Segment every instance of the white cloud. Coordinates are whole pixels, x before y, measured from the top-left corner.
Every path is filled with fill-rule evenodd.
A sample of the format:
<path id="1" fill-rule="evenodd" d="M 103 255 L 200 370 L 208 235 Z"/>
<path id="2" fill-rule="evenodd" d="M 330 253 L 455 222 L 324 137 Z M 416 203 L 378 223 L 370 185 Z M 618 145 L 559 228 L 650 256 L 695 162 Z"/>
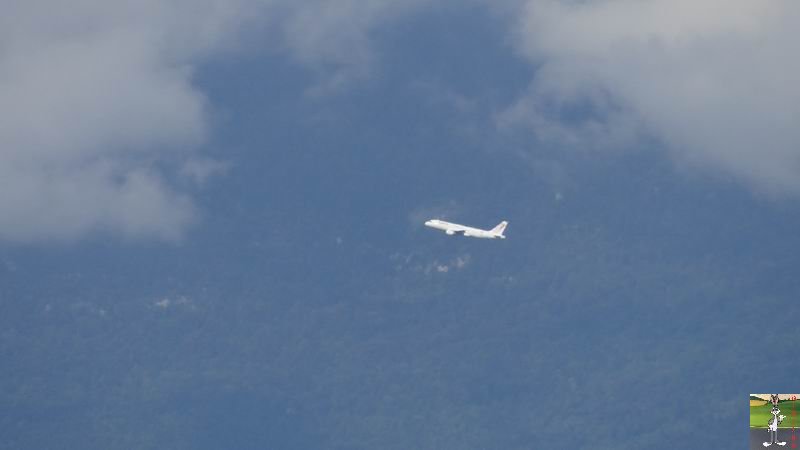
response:
<path id="1" fill-rule="evenodd" d="M 463 269 L 471 263 L 471 255 L 467 253 L 452 258 L 448 261 L 441 261 L 437 259 L 430 260 L 426 255 L 412 253 L 408 254 L 394 253 L 389 258 L 395 265 L 395 270 L 399 272 L 406 271 L 421 273 L 427 276 L 436 273 L 446 273 Z"/>
<path id="2" fill-rule="evenodd" d="M 193 301 L 189 298 L 185 296 L 181 295 L 176 297 L 164 297 L 159 300 L 153 302 L 152 307 L 160 309 L 164 309 L 180 307 L 187 307 L 192 310 L 195 310 L 196 308 Z"/>
<path id="3" fill-rule="evenodd" d="M 449 262 L 444 262 L 434 261 L 430 263 L 423 268 L 419 267 L 421 271 L 428 275 L 434 272 L 443 273 L 447 273 L 453 270 L 461 270 L 469 264 L 471 257 L 468 253 L 451 259 Z"/>
<path id="4" fill-rule="evenodd" d="M 219 52 L 238 47 L 244 37 L 261 37 L 270 48 L 283 48 L 291 58 L 318 71 L 323 79 L 317 91 L 333 89 L 369 73 L 373 58 L 369 35 L 384 22 L 407 12 L 428 0 L 391 1 L 363 0 L 322 1 L 258 0 L 80 0 L 59 3 L 48 0 L 13 1 L 5 3 L 0 20 L 0 241 L 71 240 L 101 229 L 129 237 L 178 238 L 195 217 L 190 195 L 177 189 L 181 179 L 201 183 L 210 175 L 224 171 L 225 166 L 197 155 L 209 132 L 207 118 L 210 105 L 192 80 L 193 69 Z M 243 34 L 243 28 L 260 31 Z"/>
<path id="5" fill-rule="evenodd" d="M 721 170 L 766 191 L 800 193 L 800 87 L 800 60 L 794 57 L 795 28 L 800 16 L 800 3 L 788 0 L 757 2 L 746 0 L 613 0 L 579 1 L 528 0 L 519 18 L 515 41 L 519 52 L 538 67 L 528 95 L 500 117 L 502 123 L 528 123 L 540 139 L 581 146 L 629 147 L 654 138 L 663 143 L 678 161 Z"/>
<path id="6" fill-rule="evenodd" d="M 227 172 L 230 168 L 232 164 L 222 162 L 207 158 L 194 158 L 186 161 L 180 168 L 179 173 L 183 178 L 191 181 L 197 185 L 203 185 L 210 177 Z"/>
<path id="7" fill-rule="evenodd" d="M 192 66 L 206 55 L 223 47 L 235 30 L 245 6 L 245 1 L 115 1 L 83 0 L 65 3 L 36 0 L 6 4 L 0 23 L 0 240 L 31 241 L 46 239 L 74 239 L 97 229 L 125 235 L 176 239 L 195 216 L 190 198 L 171 187 L 167 175 L 156 167 L 171 165 L 199 177 L 209 174 L 191 154 L 204 140 L 207 132 L 205 96 L 192 85 Z"/>

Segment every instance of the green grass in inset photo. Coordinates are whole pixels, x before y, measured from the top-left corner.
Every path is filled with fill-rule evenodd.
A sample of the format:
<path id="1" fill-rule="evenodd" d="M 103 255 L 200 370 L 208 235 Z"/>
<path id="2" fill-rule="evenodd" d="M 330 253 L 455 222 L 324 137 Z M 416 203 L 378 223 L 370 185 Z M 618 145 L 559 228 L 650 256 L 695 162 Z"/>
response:
<path id="1" fill-rule="evenodd" d="M 798 401 L 783 401 L 779 403 L 780 414 L 786 416 L 782 423 L 778 426 L 781 428 L 791 428 L 794 426 L 800 428 L 800 400 Z M 772 416 L 771 412 L 772 404 L 768 403 L 760 406 L 750 406 L 750 427 L 766 428 L 769 421 Z M 796 415 L 792 416 L 793 408 Z"/>

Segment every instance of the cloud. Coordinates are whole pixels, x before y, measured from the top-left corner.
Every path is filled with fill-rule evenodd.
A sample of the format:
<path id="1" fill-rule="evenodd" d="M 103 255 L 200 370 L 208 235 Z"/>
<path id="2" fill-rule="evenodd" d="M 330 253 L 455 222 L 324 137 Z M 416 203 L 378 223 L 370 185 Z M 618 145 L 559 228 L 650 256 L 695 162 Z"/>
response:
<path id="1" fill-rule="evenodd" d="M 372 47 L 371 34 L 390 21 L 419 10 L 423 6 L 429 4 L 431 0 L 410 0 L 398 1 L 376 0 L 309 0 L 301 2 L 288 2 L 283 28 L 287 48 L 295 60 L 322 73 L 321 82 L 308 92 L 313 95 L 325 94 L 338 90 L 354 81 L 368 77 L 376 65 L 375 60 L 377 56 Z"/>
<path id="2" fill-rule="evenodd" d="M 429 275 L 434 272 L 443 273 L 447 273 L 453 270 L 460 270 L 467 266 L 471 259 L 470 254 L 463 254 L 465 255 L 458 256 L 452 259 L 448 262 L 440 262 L 437 260 L 429 263 L 424 267 L 418 267 L 425 275 Z"/>
<path id="3" fill-rule="evenodd" d="M 186 161 L 180 169 L 179 174 L 185 179 L 189 180 L 197 185 L 202 185 L 211 177 L 220 174 L 224 174 L 231 168 L 230 164 L 207 158 L 196 158 Z"/>
<path id="4" fill-rule="evenodd" d="M 151 307 L 166 310 L 164 309 L 183 307 L 188 309 L 195 310 L 196 308 L 193 301 L 189 298 L 185 296 L 181 295 L 173 297 L 166 296 L 153 302 Z"/>
<path id="5" fill-rule="evenodd" d="M 405 254 L 399 253 L 395 253 L 389 256 L 390 261 L 395 264 L 395 270 L 398 272 L 408 271 L 417 273 L 421 273 L 427 276 L 438 273 L 447 273 L 451 271 L 456 271 L 464 269 L 471 261 L 471 255 L 466 253 L 453 257 L 446 261 L 441 261 L 437 258 L 431 259 L 428 255 L 416 253 L 411 253 Z"/>
<path id="6" fill-rule="evenodd" d="M 469 263 L 471 258 L 469 254 L 464 254 L 453 259 L 448 263 L 436 263 L 436 270 L 439 272 L 447 272 L 451 270 L 458 270 L 462 269 Z"/>
<path id="7" fill-rule="evenodd" d="M 529 0 L 521 10 L 514 38 L 518 52 L 538 67 L 527 95 L 499 117 L 502 125 L 526 123 L 541 141 L 581 146 L 614 148 L 642 146 L 645 141 L 658 141 L 678 161 L 734 175 L 763 191 L 800 194 L 800 127 L 796 126 L 800 111 L 800 60 L 794 57 L 794 28 L 800 17 L 800 4 L 790 1 L 708 0 L 700 3 L 689 0 L 615 0 L 577 1 Z"/>
<path id="8" fill-rule="evenodd" d="M 10 2 L 0 18 L 0 241 L 72 240 L 100 230 L 126 236 L 177 240 L 196 217 L 189 190 L 215 173 L 224 172 L 225 166 L 197 154 L 207 141 L 209 102 L 193 81 L 193 70 L 219 53 L 241 46 L 244 39 L 260 40 L 271 49 L 284 49 L 290 58 L 318 72 L 321 80 L 316 92 L 329 92 L 370 73 L 374 58 L 369 35 L 387 20 L 404 15 L 428 0 L 395 1 L 359 0 L 328 1 L 250 0 L 118 0 L 114 1 L 82 0 L 67 3 L 33 0 Z"/>
<path id="9" fill-rule="evenodd" d="M 196 179 L 205 178 L 212 165 L 199 163 L 193 154 L 203 143 L 207 133 L 207 101 L 192 83 L 192 66 L 226 45 L 241 19 L 246 3 L 203 0 L 199 2 L 117 1 L 80 0 L 68 3 L 37 1 L 11 2 L 0 21 L 0 241 L 70 240 L 100 229 L 126 236 L 177 239 L 195 216 L 190 197 L 171 186 L 169 166 L 192 175 Z"/>

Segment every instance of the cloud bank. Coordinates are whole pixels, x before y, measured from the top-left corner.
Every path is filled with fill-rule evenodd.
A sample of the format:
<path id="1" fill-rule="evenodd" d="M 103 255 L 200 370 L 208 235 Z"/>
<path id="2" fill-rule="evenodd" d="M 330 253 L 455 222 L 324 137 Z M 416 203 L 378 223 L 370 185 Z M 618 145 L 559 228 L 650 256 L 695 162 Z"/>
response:
<path id="1" fill-rule="evenodd" d="M 177 188 L 183 177 L 196 184 L 218 170 L 214 162 L 197 154 L 209 134 L 208 115 L 211 106 L 191 78 L 195 68 L 220 52 L 242 45 L 243 28 L 259 29 L 247 37 L 270 42 L 251 43 L 285 50 L 292 60 L 321 72 L 321 90 L 327 91 L 368 73 L 373 57 L 368 35 L 382 22 L 409 11 L 424 1 L 384 2 L 369 0 L 318 1 L 258 0 L 137 0 L 54 2 L 46 0 L 32 0 L 7 3 L 0 21 L 0 241 L 28 242 L 44 240 L 71 240 L 99 230 L 135 238 L 178 239 L 196 216 L 190 194 Z"/>
<path id="2" fill-rule="evenodd" d="M 192 66 L 206 55 L 225 46 L 240 20 L 246 2 L 200 1 L 115 1 L 82 0 L 66 3 L 42 1 L 11 2 L 0 19 L 0 241 L 68 240 L 99 229 L 132 237 L 142 236 L 176 240 L 195 216 L 190 198 L 172 187 L 167 174 L 170 166 L 176 174 L 197 166 L 193 150 L 203 143 L 207 130 L 205 97 L 192 84 Z"/>
<path id="3" fill-rule="evenodd" d="M 794 31 L 800 16 L 800 3 L 784 0 L 757 2 L 746 0 L 612 0 L 578 1 L 526 0 L 517 22 L 514 42 L 521 55 L 536 65 L 537 73 L 526 96 L 502 115 L 501 122 L 531 125 L 538 139 L 589 147 L 626 147 L 642 145 L 643 139 L 658 140 L 678 162 L 714 169 L 738 177 L 762 191 L 800 194 L 800 87 L 800 60 L 794 57 Z"/>
<path id="4" fill-rule="evenodd" d="M 0 18 L 0 241 L 71 240 L 99 230 L 129 237 L 178 239 L 197 214 L 186 186 L 196 185 L 225 168 L 199 154 L 210 132 L 207 117 L 211 106 L 193 81 L 193 70 L 219 53 L 240 46 L 245 25 L 270 31 L 254 34 L 266 41 L 253 44 L 282 48 L 289 58 L 320 73 L 319 92 L 327 92 L 369 75 L 379 56 L 370 45 L 374 33 L 399 17 L 434 8 L 428 0 L 389 1 L 365 0 L 322 1 L 255 0 L 79 1 L 67 3 L 33 0 L 10 2 Z M 800 193 L 800 88 L 800 60 L 793 57 L 794 25 L 800 18 L 800 5 L 791 1 L 710 0 L 700 3 L 684 0 L 598 0 L 590 1 L 510 0 L 491 4 L 515 23 L 514 41 L 517 51 L 537 68 L 527 95 L 501 116 L 503 123 L 531 126 L 538 140 L 578 146 L 625 148 L 659 141 L 677 160 L 734 175 L 765 191 Z"/>

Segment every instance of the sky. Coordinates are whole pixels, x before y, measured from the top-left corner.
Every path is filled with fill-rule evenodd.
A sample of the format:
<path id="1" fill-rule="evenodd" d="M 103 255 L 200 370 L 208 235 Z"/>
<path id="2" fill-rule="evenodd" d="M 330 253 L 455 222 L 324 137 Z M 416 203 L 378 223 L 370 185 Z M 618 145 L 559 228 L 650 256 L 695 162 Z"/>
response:
<path id="1" fill-rule="evenodd" d="M 10 436 L 0 448 L 522 448 L 702 448 L 710 439 L 727 448 L 748 437 L 746 399 L 752 391 L 794 392 L 791 374 L 800 367 L 788 353 L 796 304 L 800 214 L 799 62 L 790 56 L 800 8 L 792 1 L 540 0 L 465 1 L 265 0 L 12 2 L 0 21 L 0 349 L 4 361 L 0 421 Z M 455 239 L 421 226 L 434 217 L 484 228 L 509 220 L 505 241 Z"/>

